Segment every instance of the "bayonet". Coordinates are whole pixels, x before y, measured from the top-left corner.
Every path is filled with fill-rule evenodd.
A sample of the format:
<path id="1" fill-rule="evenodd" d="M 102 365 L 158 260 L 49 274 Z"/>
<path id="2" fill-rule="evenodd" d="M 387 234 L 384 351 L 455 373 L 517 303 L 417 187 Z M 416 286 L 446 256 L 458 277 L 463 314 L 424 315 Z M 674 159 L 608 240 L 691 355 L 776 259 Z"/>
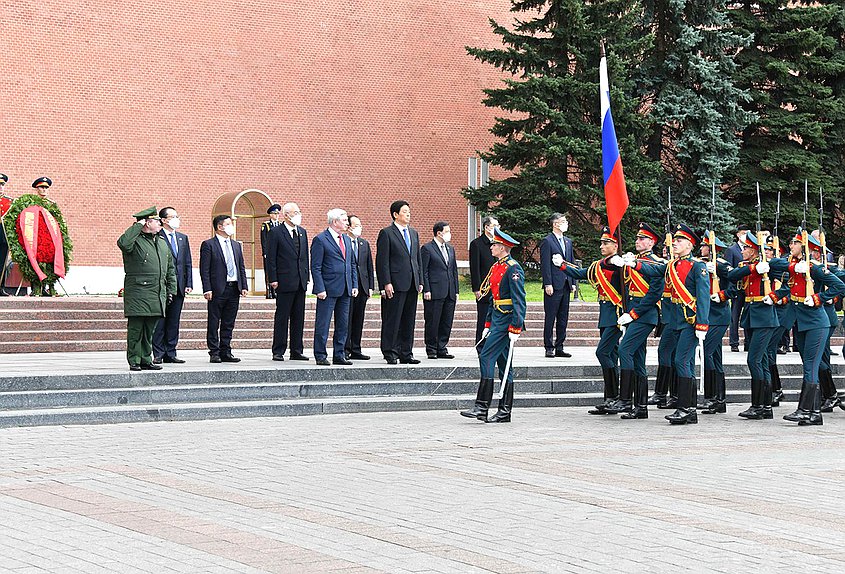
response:
<path id="1" fill-rule="evenodd" d="M 819 241 L 821 245 L 821 252 L 822 264 L 825 269 L 827 269 L 828 265 L 826 242 L 826 235 L 824 231 L 823 224 L 823 187 L 820 185 L 819 200 Z"/>
<path id="2" fill-rule="evenodd" d="M 814 293 L 814 287 L 809 266 L 811 261 L 807 226 L 808 189 L 808 183 L 805 178 L 804 187 L 804 197 L 803 216 L 801 233 L 804 255 L 804 259 L 808 265 L 808 269 L 805 274 L 806 282 L 806 295 L 811 297 Z"/>
<path id="3" fill-rule="evenodd" d="M 767 261 L 765 250 L 765 244 L 762 233 L 761 212 L 761 203 L 759 181 L 756 185 L 757 203 L 756 208 L 757 212 L 756 231 L 756 236 L 758 245 L 760 262 L 764 262 Z M 763 296 L 768 296 L 771 291 L 771 282 L 767 273 L 762 275 L 763 279 Z"/>
<path id="4" fill-rule="evenodd" d="M 715 265 L 717 261 L 717 253 L 715 229 L 715 213 L 716 199 L 715 182 L 713 182 L 711 192 L 711 201 L 709 238 L 710 248 L 710 261 Z M 720 283 L 716 272 L 714 271 L 711 277 L 711 294 L 717 294 L 720 290 Z"/>

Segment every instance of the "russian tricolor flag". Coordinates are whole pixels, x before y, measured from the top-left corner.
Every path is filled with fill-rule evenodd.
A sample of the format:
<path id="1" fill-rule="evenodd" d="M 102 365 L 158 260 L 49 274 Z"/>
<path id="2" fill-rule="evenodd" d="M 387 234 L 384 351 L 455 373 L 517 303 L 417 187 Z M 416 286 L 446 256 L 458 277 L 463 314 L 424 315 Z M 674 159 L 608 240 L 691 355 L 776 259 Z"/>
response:
<path id="1" fill-rule="evenodd" d="M 608 222 L 611 233 L 615 232 L 629 204 L 622 164 L 610 107 L 609 85 L 606 56 L 602 45 L 600 68 L 600 89 L 603 175 Z"/>

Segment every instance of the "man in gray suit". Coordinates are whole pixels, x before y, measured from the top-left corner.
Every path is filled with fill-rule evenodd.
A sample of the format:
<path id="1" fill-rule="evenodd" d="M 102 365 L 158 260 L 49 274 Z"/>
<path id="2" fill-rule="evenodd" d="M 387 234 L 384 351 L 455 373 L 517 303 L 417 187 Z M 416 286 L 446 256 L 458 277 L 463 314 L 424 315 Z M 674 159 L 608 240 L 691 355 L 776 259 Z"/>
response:
<path id="1" fill-rule="evenodd" d="M 451 240 L 451 232 L 449 224 L 443 220 L 433 225 L 434 240 L 421 246 L 426 351 L 428 359 L 451 359 L 455 357 L 448 352 L 447 346 L 450 337 L 459 289 L 457 267 L 454 248 L 449 244 Z"/>

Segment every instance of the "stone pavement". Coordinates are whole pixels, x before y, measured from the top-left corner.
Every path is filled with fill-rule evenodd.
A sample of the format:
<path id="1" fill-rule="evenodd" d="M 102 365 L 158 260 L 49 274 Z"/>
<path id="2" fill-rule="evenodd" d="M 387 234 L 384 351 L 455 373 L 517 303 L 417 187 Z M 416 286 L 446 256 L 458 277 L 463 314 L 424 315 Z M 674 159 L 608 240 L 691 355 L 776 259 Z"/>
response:
<path id="1" fill-rule="evenodd" d="M 845 482 L 845 413 L 826 414 L 823 427 L 801 428 L 781 421 L 742 421 L 735 414 L 743 407 L 731 405 L 728 415 L 704 417 L 697 426 L 671 427 L 654 410 L 650 420 L 629 422 L 587 415 L 583 408 L 521 409 L 511 425 L 487 425 L 459 417 L 456 412 L 411 412 L 100 426 L 0 429 L 0 572 L 234 573 L 497 572 L 775 572 L 800 570 L 838 574 L 845 569 L 845 507 L 838 502 Z"/>

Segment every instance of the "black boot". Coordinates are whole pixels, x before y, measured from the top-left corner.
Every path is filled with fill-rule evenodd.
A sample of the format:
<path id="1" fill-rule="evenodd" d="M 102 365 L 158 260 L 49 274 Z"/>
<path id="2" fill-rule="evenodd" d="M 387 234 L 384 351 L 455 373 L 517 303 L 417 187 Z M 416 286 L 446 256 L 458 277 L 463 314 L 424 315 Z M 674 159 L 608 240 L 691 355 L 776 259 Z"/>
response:
<path id="1" fill-rule="evenodd" d="M 507 423 L 511 422 L 511 414 L 514 396 L 514 384 L 512 380 L 506 384 L 503 396 L 499 401 L 497 412 L 489 419 L 484 422 L 492 423 Z"/>
<path id="2" fill-rule="evenodd" d="M 469 410 L 460 412 L 461 415 L 470 418 L 475 418 L 479 420 L 486 421 L 490 404 L 492 399 L 493 387 L 493 378 L 482 378 L 480 382 L 475 403 L 473 407 Z"/>
<path id="3" fill-rule="evenodd" d="M 655 381 L 655 388 L 654 393 L 648 400 L 648 405 L 654 405 L 665 404 L 668 390 L 668 376 L 671 376 L 672 367 L 658 365 L 657 373 Z"/>
<path id="4" fill-rule="evenodd" d="M 619 398 L 606 408 L 607 413 L 614 414 L 631 412 L 633 405 L 632 396 L 633 396 L 635 380 L 636 375 L 633 370 L 622 369 L 620 375 L 620 391 Z"/>
<path id="5" fill-rule="evenodd" d="M 752 420 L 759 420 L 763 418 L 763 402 L 764 380 L 751 379 L 751 395 L 752 405 L 747 409 L 739 413 L 738 416 Z"/>
<path id="6" fill-rule="evenodd" d="M 711 408 L 716 402 L 716 395 L 714 386 L 715 378 L 714 379 L 715 372 L 711 370 L 704 370 L 704 396 L 702 401 L 696 406 L 703 412 Z"/>
<path id="7" fill-rule="evenodd" d="M 638 419 L 648 419 L 648 377 L 634 374 L 633 409 L 629 412 L 621 415 L 621 419 L 629 420 Z"/>
<path id="8" fill-rule="evenodd" d="M 677 372 L 673 367 L 669 381 L 669 395 L 665 403 L 661 405 L 659 403 L 658 408 L 667 409 L 679 408 L 679 396 L 678 398 L 679 380 Z"/>
<path id="9" fill-rule="evenodd" d="M 797 422 L 801 420 L 803 416 L 808 415 L 802 409 L 802 401 L 806 400 L 805 397 L 808 393 L 808 389 L 810 386 L 805 379 L 802 383 L 802 387 L 799 396 L 798 408 L 793 412 L 783 416 L 783 419 L 792 422 Z"/>
<path id="10" fill-rule="evenodd" d="M 763 406 L 762 411 L 762 419 L 773 419 L 772 402 L 772 383 L 768 380 L 764 380 L 762 384 L 761 398 Z"/>
<path id="11" fill-rule="evenodd" d="M 602 372 L 604 380 L 604 402 L 598 405 L 594 408 L 588 411 L 589 414 L 600 415 L 612 414 L 607 409 L 618 397 L 618 373 L 615 368 L 603 368 Z"/>
<path id="12" fill-rule="evenodd" d="M 826 369 L 819 372 L 820 393 L 823 401 L 820 407 L 820 413 L 832 412 L 835 407 L 840 406 L 841 402 L 839 397 L 833 379 L 831 369 Z"/>
<path id="13" fill-rule="evenodd" d="M 778 365 L 770 365 L 770 369 L 772 384 L 772 406 L 776 407 L 780 406 L 780 402 L 784 396 L 780 379 Z"/>
<path id="14" fill-rule="evenodd" d="M 712 404 L 711 408 L 700 411 L 704 414 L 711 414 L 726 413 L 726 389 L 724 372 L 719 372 L 713 371 L 713 384 L 715 396 L 715 400 Z"/>
<path id="15" fill-rule="evenodd" d="M 673 414 L 664 416 L 672 425 L 695 424 L 698 422 L 695 403 L 696 389 L 696 379 L 684 377 L 678 380 L 678 398 L 677 402 L 678 408 Z"/>
<path id="16" fill-rule="evenodd" d="M 811 386 L 808 386 L 808 395 L 810 395 L 806 403 L 806 408 L 808 411 L 808 415 L 797 422 L 799 426 L 816 425 L 823 425 L 823 421 L 822 414 L 820 409 L 821 403 L 820 388 L 815 385 Z"/>

